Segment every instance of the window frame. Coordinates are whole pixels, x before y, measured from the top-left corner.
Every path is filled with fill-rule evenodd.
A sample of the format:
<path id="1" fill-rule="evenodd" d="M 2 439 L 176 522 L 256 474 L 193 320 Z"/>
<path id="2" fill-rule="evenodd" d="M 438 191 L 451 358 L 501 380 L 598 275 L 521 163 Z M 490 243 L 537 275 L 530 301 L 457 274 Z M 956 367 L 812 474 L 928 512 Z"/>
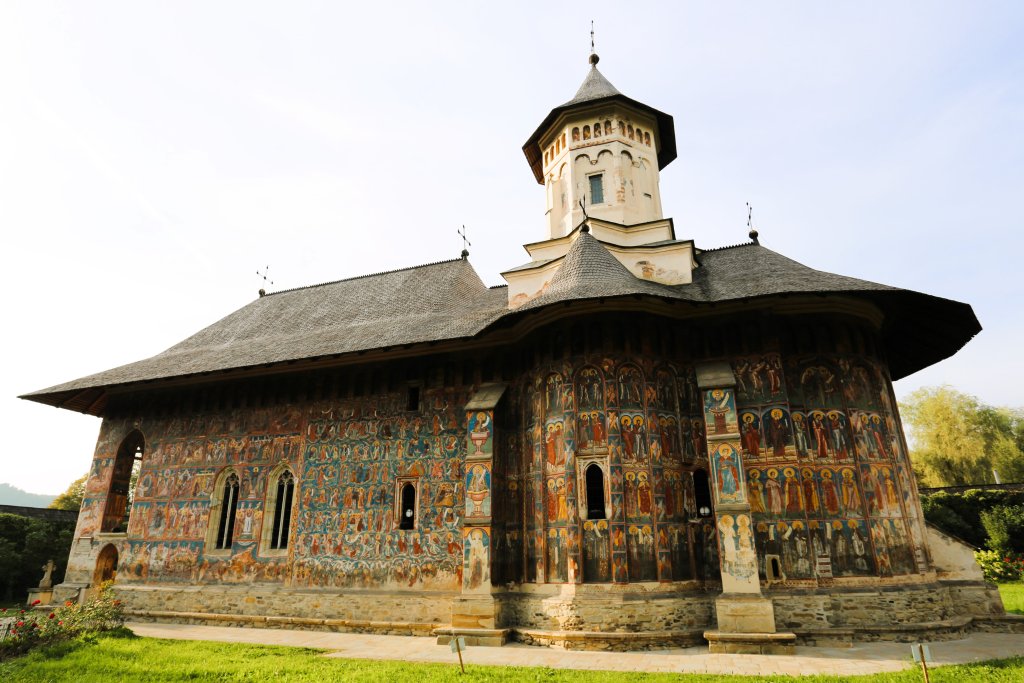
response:
<path id="1" fill-rule="evenodd" d="M 233 526 L 236 522 L 239 500 L 237 493 L 234 498 L 233 505 L 234 511 L 229 520 L 223 520 L 223 516 L 226 512 L 224 491 L 226 485 L 233 475 L 236 480 L 236 491 L 240 492 L 241 478 L 234 467 L 227 467 L 217 477 L 211 496 L 211 501 L 207 533 L 205 543 L 204 554 L 215 556 L 231 556 L 235 539 Z M 231 524 L 231 543 L 219 548 L 222 522 L 226 525 Z"/>
<path id="2" fill-rule="evenodd" d="M 420 477 L 416 476 L 406 476 L 396 478 L 395 489 L 394 516 L 394 526 L 396 530 L 409 531 L 417 530 L 419 527 L 420 485 Z M 406 485 L 412 485 L 414 493 L 413 506 L 412 526 L 407 529 L 402 527 L 403 517 L 403 493 Z"/>
<path id="3" fill-rule="evenodd" d="M 610 471 L 607 452 L 589 455 L 577 454 L 576 458 L 577 476 L 577 503 L 580 519 L 585 521 L 590 520 L 589 513 L 590 508 L 588 499 L 589 493 L 587 488 L 586 473 L 589 467 L 593 465 L 597 466 L 602 473 L 604 517 L 592 519 L 611 521 L 610 490 Z"/>
<path id="4" fill-rule="evenodd" d="M 604 196 L 603 179 L 604 171 L 587 175 L 588 187 L 588 195 L 591 206 L 605 203 Z M 596 186 L 600 191 L 600 198 L 596 200 L 594 196 L 595 182 L 596 180 Z"/>
<path id="5" fill-rule="evenodd" d="M 267 478 L 267 482 L 262 523 L 259 555 L 265 557 L 286 556 L 294 536 L 294 519 L 296 515 L 296 502 L 298 495 L 298 480 L 289 464 L 281 463 L 271 471 Z M 291 478 L 291 497 L 288 502 L 289 508 L 287 512 L 287 528 L 284 547 L 274 547 L 275 537 L 275 530 L 281 500 L 278 495 L 281 479 L 288 474 Z"/>

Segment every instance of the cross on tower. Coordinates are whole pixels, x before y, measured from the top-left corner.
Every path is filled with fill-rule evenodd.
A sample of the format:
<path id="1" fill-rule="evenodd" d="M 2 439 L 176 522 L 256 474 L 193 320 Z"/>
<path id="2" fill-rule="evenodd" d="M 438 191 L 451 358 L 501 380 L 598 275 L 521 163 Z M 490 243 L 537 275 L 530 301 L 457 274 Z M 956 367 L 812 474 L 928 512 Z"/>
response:
<path id="1" fill-rule="evenodd" d="M 466 228 L 463 224 L 461 228 L 457 230 L 458 235 L 460 236 L 463 242 L 463 249 L 461 255 L 463 259 L 467 258 L 469 254 L 468 247 L 471 246 L 471 242 L 469 242 L 466 236 Z"/>

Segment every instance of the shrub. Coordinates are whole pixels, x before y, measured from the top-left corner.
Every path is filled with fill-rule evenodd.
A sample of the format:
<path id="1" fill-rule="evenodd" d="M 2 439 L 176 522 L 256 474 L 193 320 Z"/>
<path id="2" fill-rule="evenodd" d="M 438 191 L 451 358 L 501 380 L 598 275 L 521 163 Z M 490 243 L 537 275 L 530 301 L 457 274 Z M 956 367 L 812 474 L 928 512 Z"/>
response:
<path id="1" fill-rule="evenodd" d="M 1002 583 L 1018 581 L 1024 578 L 1024 557 L 1011 555 L 995 551 L 975 551 L 975 559 L 981 567 L 986 580 Z"/>
<path id="2" fill-rule="evenodd" d="M 49 613 L 21 610 L 17 614 L 9 615 L 5 609 L 0 613 L 0 617 L 15 617 L 5 632 L 0 629 L 0 660 L 19 655 L 39 646 L 51 644 L 78 636 L 116 629 L 124 623 L 123 609 L 119 600 L 115 599 L 109 582 L 102 585 L 97 598 L 83 605 L 69 601 Z"/>
<path id="3" fill-rule="evenodd" d="M 981 517 L 982 513 L 998 506 L 1015 506 L 1024 505 L 1024 491 L 970 489 L 966 491 L 958 493 L 943 491 L 922 495 L 921 502 L 926 520 L 944 532 L 962 539 L 975 547 L 985 547 L 995 549 L 989 542 Z"/>
<path id="4" fill-rule="evenodd" d="M 1016 553 L 1024 553 L 1024 505 L 1008 505 L 994 507 L 981 513 L 981 521 L 988 535 L 988 545 L 991 549 L 1005 554 Z"/>

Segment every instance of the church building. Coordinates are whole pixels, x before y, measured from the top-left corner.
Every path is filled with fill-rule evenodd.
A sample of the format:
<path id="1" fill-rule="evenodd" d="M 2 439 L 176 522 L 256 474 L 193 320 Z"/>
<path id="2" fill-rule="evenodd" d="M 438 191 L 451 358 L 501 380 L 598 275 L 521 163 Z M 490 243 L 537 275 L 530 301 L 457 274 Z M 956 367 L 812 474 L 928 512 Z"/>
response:
<path id="1" fill-rule="evenodd" d="M 463 258 L 266 294 L 154 357 L 26 395 L 26 399 L 103 418 L 60 600 L 86 596 L 108 579 L 135 619 L 424 635 L 497 645 L 510 640 L 583 649 L 637 649 L 710 643 L 712 651 L 787 652 L 796 644 L 849 644 L 859 639 L 935 639 L 975 629 L 998 630 L 1013 622 L 964 549 L 926 526 L 891 383 L 957 353 L 981 328 L 969 304 L 811 269 L 761 245 L 754 230 L 745 244 L 701 249 L 663 215 L 658 177 L 677 155 L 673 117 L 621 93 L 602 75 L 594 54 L 576 96 L 551 110 L 522 147 L 534 180 L 543 187 L 547 225 L 526 248 L 530 260 L 502 272 L 506 285 L 488 288 Z"/>

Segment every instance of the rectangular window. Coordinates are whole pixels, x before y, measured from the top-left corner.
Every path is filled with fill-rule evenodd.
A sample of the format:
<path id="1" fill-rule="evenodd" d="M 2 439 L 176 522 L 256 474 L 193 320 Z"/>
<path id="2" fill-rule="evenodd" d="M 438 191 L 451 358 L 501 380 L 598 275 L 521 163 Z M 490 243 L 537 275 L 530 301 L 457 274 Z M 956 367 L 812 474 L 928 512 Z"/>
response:
<path id="1" fill-rule="evenodd" d="M 603 174 L 597 174 L 588 176 L 590 187 L 591 204 L 599 204 L 604 202 L 603 195 L 603 184 L 602 182 Z"/>
<path id="2" fill-rule="evenodd" d="M 408 387 L 407 402 L 406 411 L 418 411 L 420 402 L 420 387 L 414 385 Z"/>

